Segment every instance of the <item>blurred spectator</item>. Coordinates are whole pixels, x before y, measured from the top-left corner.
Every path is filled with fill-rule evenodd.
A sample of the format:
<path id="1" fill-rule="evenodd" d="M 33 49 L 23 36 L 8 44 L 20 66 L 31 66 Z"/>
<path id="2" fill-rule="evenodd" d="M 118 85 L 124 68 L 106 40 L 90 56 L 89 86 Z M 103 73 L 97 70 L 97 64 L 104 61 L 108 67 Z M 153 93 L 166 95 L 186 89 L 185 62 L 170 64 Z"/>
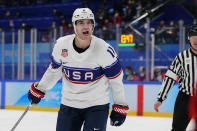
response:
<path id="1" fill-rule="evenodd" d="M 104 23 L 104 14 L 103 10 L 99 9 L 96 16 L 97 16 L 96 19 L 97 22 L 99 27 L 103 25 Z"/>
<path id="2" fill-rule="evenodd" d="M 133 6 L 124 5 L 126 6 L 123 8 L 122 7 L 123 11 L 123 20 L 126 22 L 128 22 L 132 20 L 132 17 L 133 19 L 136 14 L 136 8 Z"/>
<path id="3" fill-rule="evenodd" d="M 170 23 L 168 27 L 166 27 L 166 42 L 169 43 L 176 43 L 176 37 L 177 39 L 176 34 L 176 27 L 173 20 L 171 21 L 170 22 Z"/>
<path id="4" fill-rule="evenodd" d="M 31 25 L 27 24 L 24 22 L 21 23 L 21 28 L 25 30 L 29 30 L 33 27 Z"/>
<path id="5" fill-rule="evenodd" d="M 13 20 L 9 20 L 9 28 L 10 30 L 14 30 L 15 28 L 14 21 Z"/>
<path id="6" fill-rule="evenodd" d="M 52 29 L 56 29 L 56 22 L 54 20 L 51 25 L 51 29 L 54 30 Z"/>
<path id="7" fill-rule="evenodd" d="M 138 2 L 136 8 L 136 12 L 137 10 L 135 18 L 137 18 L 141 16 L 143 10 L 143 6 L 142 6 L 141 2 Z"/>
<path id="8" fill-rule="evenodd" d="M 111 32 L 107 35 L 109 35 L 109 40 L 115 40 L 116 38 L 116 29 L 112 22 L 107 19 L 106 19 L 105 23 L 107 23 L 108 30 Z"/>
<path id="9" fill-rule="evenodd" d="M 67 35 L 67 32 L 66 34 L 68 27 L 68 25 L 65 19 L 64 18 L 61 22 L 60 26 L 63 28 L 63 35 Z"/>
<path id="10" fill-rule="evenodd" d="M 105 40 L 109 40 L 109 35 L 110 37 L 109 33 L 110 35 L 110 31 L 108 30 L 106 25 L 105 24 L 102 28 L 102 32 L 103 36 L 102 38 Z"/>
<path id="11" fill-rule="evenodd" d="M 141 81 L 145 81 L 146 79 L 146 71 L 144 66 L 140 66 L 139 71 L 139 80 Z"/>
<path id="12" fill-rule="evenodd" d="M 44 42 L 50 42 L 50 38 L 48 32 L 47 32 L 43 34 L 41 41 Z"/>
<path id="13" fill-rule="evenodd" d="M 139 81 L 139 78 L 136 72 L 134 70 L 133 72 L 133 81 Z"/>
<path id="14" fill-rule="evenodd" d="M 7 10 L 5 14 L 5 18 L 9 18 L 7 19 L 12 18 L 11 14 L 9 10 Z"/>
<path id="15" fill-rule="evenodd" d="M 114 14 L 115 24 L 117 24 L 121 25 L 122 21 L 122 17 L 120 16 L 118 12 L 117 12 Z"/>
<path id="16" fill-rule="evenodd" d="M 51 24 L 51 26 L 49 30 L 50 34 L 49 32 L 49 39 L 51 43 L 54 43 L 57 38 L 57 26 L 56 21 L 53 21 Z M 45 36 L 46 38 L 48 37 L 46 36 Z"/>
<path id="17" fill-rule="evenodd" d="M 57 8 L 54 8 L 52 12 L 52 16 L 62 18 L 63 17 L 63 13 L 62 12 L 57 10 Z"/>
<path id="18" fill-rule="evenodd" d="M 99 28 L 98 24 L 95 28 L 94 35 L 98 37 L 102 38 L 102 30 L 103 29 Z"/>
<path id="19" fill-rule="evenodd" d="M 165 22 L 166 21 L 162 20 L 161 19 L 159 27 L 156 29 L 156 35 L 157 41 L 158 43 L 162 43 L 162 44 L 166 43 L 166 39 L 165 41 L 166 35 L 166 27 Z"/>
<path id="20" fill-rule="evenodd" d="M 131 66 L 126 66 L 125 69 L 124 76 L 124 80 L 133 81 L 138 81 L 139 79 L 139 78 L 136 73 L 137 72 L 134 72 Z"/>
<path id="21" fill-rule="evenodd" d="M 51 26 L 49 30 L 51 34 L 50 35 L 51 38 L 55 38 L 56 40 L 57 35 L 56 37 L 57 33 L 57 25 L 55 21 L 54 20 L 51 24 Z"/>
<path id="22" fill-rule="evenodd" d="M 126 66 L 125 69 L 124 76 L 124 80 L 133 81 L 133 68 L 132 70 L 131 66 Z"/>
<path id="23" fill-rule="evenodd" d="M 70 34 L 74 33 L 73 25 L 70 23 L 68 23 L 68 26 L 67 33 Z"/>
<path id="24" fill-rule="evenodd" d="M 157 68 L 155 68 L 154 71 L 154 76 L 153 81 L 162 81 L 163 80 L 162 77 L 161 69 Z"/>

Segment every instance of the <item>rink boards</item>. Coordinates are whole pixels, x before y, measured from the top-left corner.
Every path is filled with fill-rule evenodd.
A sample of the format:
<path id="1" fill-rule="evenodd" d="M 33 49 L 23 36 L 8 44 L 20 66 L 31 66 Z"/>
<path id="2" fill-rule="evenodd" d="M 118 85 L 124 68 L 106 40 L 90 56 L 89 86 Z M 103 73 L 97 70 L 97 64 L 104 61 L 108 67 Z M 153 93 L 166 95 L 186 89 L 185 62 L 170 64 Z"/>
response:
<path id="1" fill-rule="evenodd" d="M 158 116 L 171 117 L 172 115 L 173 110 L 175 101 L 178 91 L 178 85 L 175 85 L 171 90 L 168 95 L 168 99 L 164 101 L 160 108 L 160 112 L 156 113 L 153 108 L 154 102 L 156 101 L 157 95 L 161 87 L 161 83 L 159 82 L 124 82 L 126 99 L 128 103 L 130 108 L 129 115 L 133 115 L 154 116 Z M 29 101 L 27 97 L 27 93 L 32 82 L 33 81 L 2 81 L 0 85 L 0 93 L 1 95 L 0 100 L 0 104 L 2 109 L 25 109 L 26 106 L 29 105 Z M 48 91 L 47 92 L 45 96 L 37 106 L 30 109 L 34 110 L 54 111 L 58 111 L 61 99 L 61 89 L 62 87 L 60 82 L 58 82 L 54 87 Z M 111 103 L 113 103 L 112 98 L 112 94 L 111 97 Z"/>

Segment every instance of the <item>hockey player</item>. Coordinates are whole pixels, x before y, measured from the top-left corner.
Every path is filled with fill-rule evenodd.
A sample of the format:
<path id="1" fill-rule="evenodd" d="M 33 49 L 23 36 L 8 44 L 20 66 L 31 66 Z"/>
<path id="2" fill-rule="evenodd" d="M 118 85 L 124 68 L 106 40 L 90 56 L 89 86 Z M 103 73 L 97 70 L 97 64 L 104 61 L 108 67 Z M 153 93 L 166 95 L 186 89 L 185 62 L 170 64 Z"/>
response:
<path id="1" fill-rule="evenodd" d="M 170 67 L 166 73 L 164 80 L 162 84 L 162 87 L 158 95 L 158 99 L 155 103 L 154 105 L 154 109 L 158 112 L 158 108 L 167 97 L 168 91 L 172 88 L 176 81 L 177 77 L 179 77 L 179 92 L 175 103 L 173 117 L 172 127 L 172 131 L 185 131 L 191 119 L 189 116 L 188 108 L 189 102 L 189 98 L 194 95 L 194 85 L 197 81 L 197 25 L 194 25 L 190 27 L 188 35 L 191 46 L 190 48 L 178 54 L 172 63 Z"/>
<path id="2" fill-rule="evenodd" d="M 74 27 L 75 34 L 70 35 L 62 37 L 57 40 L 52 53 L 52 59 L 51 63 L 39 83 L 33 83 L 30 88 L 28 95 L 28 97 L 32 104 L 37 104 L 44 96 L 47 90 L 53 87 L 56 82 L 61 78 L 63 87 L 62 90 L 62 98 L 57 120 L 56 131 L 79 131 L 84 123 L 83 130 L 86 131 L 106 131 L 106 127 L 108 116 L 110 98 L 109 94 L 110 90 L 109 85 L 110 82 L 114 103 L 112 108 L 112 112 L 110 116 L 111 124 L 113 126 L 120 126 L 125 121 L 127 113 L 129 109 L 128 105 L 126 104 L 123 84 L 122 82 L 123 72 L 119 61 L 117 55 L 112 47 L 103 40 L 92 35 L 94 29 L 95 23 L 94 15 L 89 8 L 79 8 L 74 11 L 72 18 L 72 22 Z"/>

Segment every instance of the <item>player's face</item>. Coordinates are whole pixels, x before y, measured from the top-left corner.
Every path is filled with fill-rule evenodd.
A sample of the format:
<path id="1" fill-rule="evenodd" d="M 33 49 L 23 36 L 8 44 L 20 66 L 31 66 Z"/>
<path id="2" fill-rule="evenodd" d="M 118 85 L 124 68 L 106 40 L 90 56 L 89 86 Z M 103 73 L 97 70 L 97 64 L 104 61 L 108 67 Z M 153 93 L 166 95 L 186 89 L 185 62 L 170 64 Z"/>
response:
<path id="1" fill-rule="evenodd" d="M 197 36 L 191 36 L 190 38 L 190 42 L 194 52 L 197 54 Z"/>
<path id="2" fill-rule="evenodd" d="M 77 35 L 80 39 L 85 40 L 91 39 L 92 32 L 93 30 L 93 26 L 94 26 L 92 22 L 92 20 L 86 19 L 82 20 L 78 20 L 76 24 L 76 31 Z"/>

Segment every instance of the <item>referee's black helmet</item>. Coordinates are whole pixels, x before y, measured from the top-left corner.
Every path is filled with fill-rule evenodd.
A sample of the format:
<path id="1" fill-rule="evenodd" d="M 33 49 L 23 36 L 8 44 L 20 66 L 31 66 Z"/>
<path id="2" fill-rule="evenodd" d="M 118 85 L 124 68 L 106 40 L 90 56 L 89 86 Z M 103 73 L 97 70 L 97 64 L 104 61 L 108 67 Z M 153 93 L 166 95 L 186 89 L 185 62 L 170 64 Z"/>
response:
<path id="1" fill-rule="evenodd" d="M 189 40 L 191 36 L 197 36 L 197 25 L 195 24 L 196 25 L 191 25 L 193 26 L 189 27 L 188 32 L 188 38 Z"/>

